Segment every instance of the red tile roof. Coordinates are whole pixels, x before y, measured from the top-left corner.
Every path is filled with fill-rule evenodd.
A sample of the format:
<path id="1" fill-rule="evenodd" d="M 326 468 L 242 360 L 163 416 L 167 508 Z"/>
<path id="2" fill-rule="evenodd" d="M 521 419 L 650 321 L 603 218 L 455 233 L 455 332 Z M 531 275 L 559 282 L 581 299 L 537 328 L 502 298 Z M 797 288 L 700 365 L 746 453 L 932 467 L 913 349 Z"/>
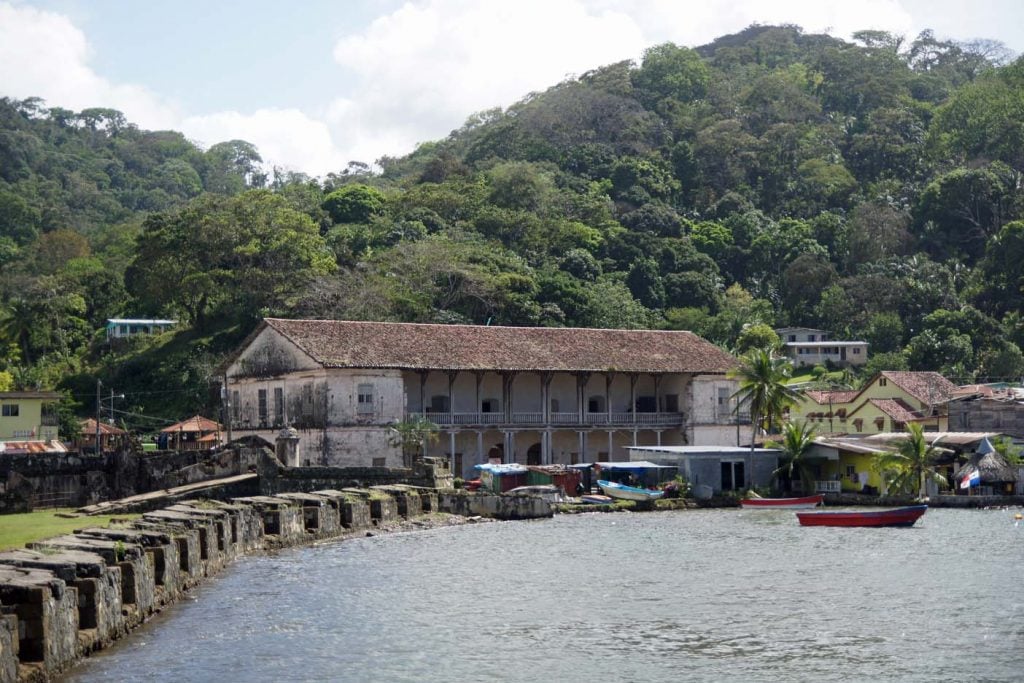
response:
<path id="1" fill-rule="evenodd" d="M 856 390 L 807 390 L 804 394 L 819 404 L 828 404 L 831 397 L 832 403 L 846 403 L 852 401 L 860 392 Z"/>
<path id="2" fill-rule="evenodd" d="M 198 433 L 216 432 L 222 430 L 221 424 L 204 417 L 197 415 L 160 430 L 165 433 L 179 432 Z"/>
<path id="3" fill-rule="evenodd" d="M 911 406 L 901 399 L 870 399 L 869 402 L 877 407 L 883 412 L 894 420 L 899 422 L 906 423 L 921 419 L 921 416 Z"/>
<path id="4" fill-rule="evenodd" d="M 938 373 L 934 372 L 882 371 L 881 376 L 892 382 L 912 396 L 928 406 L 948 401 L 956 394 L 958 387 Z"/>
<path id="5" fill-rule="evenodd" d="M 83 436 L 87 437 L 91 435 L 95 439 L 96 427 L 96 420 L 93 418 L 88 418 L 80 422 L 80 426 Z M 127 432 L 115 426 L 100 421 L 100 429 L 101 435 L 125 435 Z"/>
<path id="6" fill-rule="evenodd" d="M 544 328 L 307 320 L 266 319 L 263 323 L 291 341 L 316 362 L 326 367 L 381 368 L 449 370 L 500 370 L 724 373 L 738 364 L 734 357 L 691 332 L 675 331 Z"/>

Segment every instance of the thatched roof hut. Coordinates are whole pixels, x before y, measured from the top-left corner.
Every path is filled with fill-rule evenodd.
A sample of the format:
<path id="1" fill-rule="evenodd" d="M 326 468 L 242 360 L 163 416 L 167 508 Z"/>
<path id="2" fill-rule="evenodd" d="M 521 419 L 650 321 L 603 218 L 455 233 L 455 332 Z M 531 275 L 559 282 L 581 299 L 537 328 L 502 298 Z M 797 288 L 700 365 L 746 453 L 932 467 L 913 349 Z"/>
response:
<path id="1" fill-rule="evenodd" d="M 965 474 L 969 472 L 971 468 L 977 468 L 979 472 L 981 483 L 988 486 L 1001 487 L 1007 484 L 1015 484 L 1018 480 L 1017 469 L 1009 464 L 1007 460 L 995 450 L 984 454 L 974 453 L 969 460 L 955 471 L 954 479 L 959 482 Z"/>

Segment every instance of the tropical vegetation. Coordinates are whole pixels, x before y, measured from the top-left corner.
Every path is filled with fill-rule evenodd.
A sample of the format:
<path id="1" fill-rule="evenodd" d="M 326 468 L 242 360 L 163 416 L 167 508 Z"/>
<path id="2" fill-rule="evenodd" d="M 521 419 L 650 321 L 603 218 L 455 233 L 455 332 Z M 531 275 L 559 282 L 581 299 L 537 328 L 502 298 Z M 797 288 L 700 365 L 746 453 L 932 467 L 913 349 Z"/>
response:
<path id="1" fill-rule="evenodd" d="M 816 474 L 808 457 L 815 440 L 815 431 L 813 426 L 806 422 L 797 423 L 788 421 L 782 429 L 782 442 L 770 442 L 766 445 L 771 448 L 777 448 L 781 449 L 780 465 L 772 474 L 781 485 L 786 490 L 792 481 L 799 480 L 805 495 L 809 495 L 815 491 Z"/>
<path id="2" fill-rule="evenodd" d="M 217 370 L 223 357 L 266 315 L 477 324 L 686 329 L 739 353 L 764 346 L 769 327 L 807 325 L 871 344 L 871 370 L 937 370 L 961 382 L 1024 375 L 1024 292 L 1024 63 L 995 41 L 949 41 L 926 31 L 911 39 L 880 31 L 860 31 L 849 41 L 788 26 L 755 26 L 692 49 L 668 43 L 649 48 L 640 60 L 599 66 L 509 106 L 477 113 L 444 139 L 426 142 L 406 156 L 357 161 L 323 178 L 266 166 L 253 145 L 236 139 L 202 149 L 177 132 L 140 130 L 116 110 L 95 108 L 74 112 L 36 98 L 0 100 L 0 381 L 17 388 L 60 388 L 70 397 L 66 409 L 89 410 L 96 379 L 126 395 L 118 415 L 140 427 L 218 407 Z M 167 317 L 181 321 L 176 332 L 123 344 L 106 344 L 103 322 L 110 317 Z"/>
<path id="3" fill-rule="evenodd" d="M 927 483 L 933 482 L 940 487 L 947 487 L 949 483 L 937 464 L 936 459 L 942 452 L 937 440 L 929 443 L 920 424 L 908 423 L 906 436 L 897 443 L 893 450 L 880 454 L 873 463 L 888 486 L 889 492 L 916 495 L 923 498 L 927 495 Z"/>

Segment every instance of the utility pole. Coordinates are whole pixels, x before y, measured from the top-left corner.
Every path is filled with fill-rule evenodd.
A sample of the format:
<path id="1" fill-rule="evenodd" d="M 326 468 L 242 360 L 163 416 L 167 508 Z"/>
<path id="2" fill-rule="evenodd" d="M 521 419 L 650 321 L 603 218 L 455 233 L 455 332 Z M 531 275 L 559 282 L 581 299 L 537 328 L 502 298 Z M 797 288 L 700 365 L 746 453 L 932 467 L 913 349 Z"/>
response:
<path id="1" fill-rule="evenodd" d="M 101 429 L 100 425 L 101 415 L 101 388 L 102 384 L 101 380 L 97 379 L 96 394 L 96 419 L 95 440 L 95 452 L 98 456 L 101 452 L 100 445 L 100 439 Z"/>

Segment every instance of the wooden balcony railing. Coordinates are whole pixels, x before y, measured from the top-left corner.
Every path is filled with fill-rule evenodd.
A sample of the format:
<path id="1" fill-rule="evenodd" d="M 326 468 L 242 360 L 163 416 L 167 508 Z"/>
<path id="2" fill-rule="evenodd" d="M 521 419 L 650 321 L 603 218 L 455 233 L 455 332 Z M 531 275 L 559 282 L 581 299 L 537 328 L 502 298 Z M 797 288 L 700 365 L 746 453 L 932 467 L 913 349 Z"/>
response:
<path id="1" fill-rule="evenodd" d="M 627 428 L 635 425 L 644 427 L 659 426 L 682 426 L 687 416 L 683 413 L 645 413 L 613 412 L 585 413 L 582 417 L 577 413 L 558 412 L 551 413 L 546 423 L 542 412 L 514 412 L 508 420 L 504 413 L 450 413 L 428 412 L 426 413 L 409 413 L 408 418 L 422 417 L 440 426 L 476 426 L 480 425 L 509 426 L 564 426 L 568 427 L 585 426 L 609 426 Z"/>

